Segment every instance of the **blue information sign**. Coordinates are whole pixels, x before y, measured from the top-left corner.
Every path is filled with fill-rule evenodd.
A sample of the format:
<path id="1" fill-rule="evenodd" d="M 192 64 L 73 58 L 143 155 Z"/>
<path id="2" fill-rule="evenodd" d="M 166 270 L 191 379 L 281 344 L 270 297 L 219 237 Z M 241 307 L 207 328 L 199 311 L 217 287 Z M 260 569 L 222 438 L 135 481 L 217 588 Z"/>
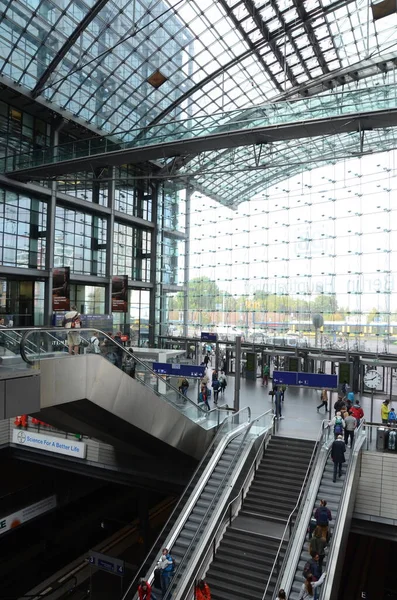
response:
<path id="1" fill-rule="evenodd" d="M 283 384 L 288 385 L 297 385 L 297 372 L 279 371 L 273 371 L 273 384 L 275 385 L 279 385 Z"/>
<path id="2" fill-rule="evenodd" d="M 205 371 L 205 367 L 193 365 L 187 365 L 171 363 L 158 363 L 154 362 L 152 366 L 153 371 L 154 371 L 160 375 L 165 375 L 181 377 L 198 378 L 204 377 Z"/>
<path id="3" fill-rule="evenodd" d="M 337 375 L 320 374 L 310 373 L 304 373 L 298 372 L 298 384 L 299 386 L 319 388 L 325 388 L 336 389 L 338 386 Z"/>
<path id="4" fill-rule="evenodd" d="M 274 385 L 295 385 L 303 387 L 323 388 L 334 389 L 338 388 L 337 375 L 320 374 L 299 372 L 277 371 L 273 371 L 273 381 Z"/>
<path id="5" fill-rule="evenodd" d="M 115 558 L 102 553 L 91 550 L 89 557 L 89 561 L 90 565 L 94 566 L 100 569 L 116 575 L 123 576 L 124 574 L 124 561 L 120 559 Z"/>
<path id="6" fill-rule="evenodd" d="M 202 332 L 201 333 L 201 341 L 217 342 L 217 335 L 216 333 Z"/>

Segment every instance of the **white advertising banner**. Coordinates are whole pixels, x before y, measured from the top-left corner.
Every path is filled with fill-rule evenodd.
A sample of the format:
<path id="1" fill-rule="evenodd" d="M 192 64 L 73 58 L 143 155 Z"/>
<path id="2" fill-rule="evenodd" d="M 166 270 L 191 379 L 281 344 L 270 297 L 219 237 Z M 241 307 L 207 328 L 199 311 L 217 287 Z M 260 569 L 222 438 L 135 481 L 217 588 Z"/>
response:
<path id="1" fill-rule="evenodd" d="M 12 437 L 12 442 L 19 445 L 26 446 L 38 449 L 83 459 L 86 457 L 86 443 L 60 438 L 44 434 L 14 429 Z"/>
<path id="2" fill-rule="evenodd" d="M 34 504 L 24 508 L 0 519 L 0 535 L 25 523 L 44 513 L 56 508 L 56 496 L 54 495 L 39 501 Z"/>

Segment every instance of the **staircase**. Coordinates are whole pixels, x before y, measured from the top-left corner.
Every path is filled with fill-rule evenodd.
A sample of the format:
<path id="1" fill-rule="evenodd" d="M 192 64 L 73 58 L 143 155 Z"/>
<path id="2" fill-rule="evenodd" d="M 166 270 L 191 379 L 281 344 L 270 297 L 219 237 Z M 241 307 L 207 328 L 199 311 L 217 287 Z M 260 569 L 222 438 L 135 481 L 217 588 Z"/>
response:
<path id="1" fill-rule="evenodd" d="M 298 499 L 299 494 L 314 446 L 313 441 L 279 437 L 272 437 L 244 501 L 243 506 L 233 525 L 228 527 L 216 552 L 215 557 L 206 575 L 206 579 L 210 587 L 213 600 L 261 600 L 279 547 L 285 524 Z M 275 572 L 268 589 L 267 598 L 272 598 L 277 577 Z M 288 540 L 283 543 L 280 559 L 281 565 Z M 263 529 L 263 535 L 256 532 Z"/>
<path id="2" fill-rule="evenodd" d="M 319 507 L 321 499 L 325 499 L 334 519 L 338 510 L 346 473 L 347 465 L 347 461 L 343 466 L 341 479 L 337 476 L 336 483 L 333 483 L 333 462 L 330 456 L 329 456 L 325 467 L 313 509 Z M 288 600 L 298 600 L 301 588 L 304 581 L 302 574 L 306 562 L 311 558 L 309 552 L 309 540 L 307 535 L 302 549 L 298 566 Z M 327 558 L 327 549 L 323 565 L 323 571 L 326 570 Z M 329 531 L 332 536 L 334 521 L 331 521 L 329 527 Z M 345 455 L 347 460 L 351 450 L 347 450 Z"/>
<path id="3" fill-rule="evenodd" d="M 266 450 L 253 482 L 247 495 L 240 515 L 260 518 L 275 521 L 286 521 L 296 504 L 314 446 L 313 441 L 288 438 L 273 436 Z"/>

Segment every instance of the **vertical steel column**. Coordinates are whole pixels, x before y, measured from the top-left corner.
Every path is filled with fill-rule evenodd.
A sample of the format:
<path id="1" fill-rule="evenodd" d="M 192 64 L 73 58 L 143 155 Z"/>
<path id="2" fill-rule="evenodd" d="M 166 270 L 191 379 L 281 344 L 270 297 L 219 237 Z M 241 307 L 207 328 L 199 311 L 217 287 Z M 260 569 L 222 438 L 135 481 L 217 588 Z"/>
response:
<path id="1" fill-rule="evenodd" d="M 184 277 L 184 294 L 183 317 L 183 336 L 188 338 L 188 324 L 189 320 L 188 316 L 189 312 L 189 295 L 188 297 L 189 289 L 190 265 L 190 244 L 191 212 L 191 196 L 192 190 L 189 184 L 186 189 L 186 204 L 185 209 L 186 213 L 185 218 L 185 254 Z"/>
<path id="2" fill-rule="evenodd" d="M 236 412 L 240 409 L 240 383 L 241 361 L 241 336 L 236 336 L 235 341 L 235 378 L 234 401 L 234 408 Z"/>
<path id="3" fill-rule="evenodd" d="M 52 306 L 53 278 L 54 257 L 55 237 L 56 200 L 57 198 L 57 182 L 52 180 L 51 187 L 51 196 L 47 203 L 46 236 L 46 267 L 48 271 L 48 278 L 45 284 L 44 319 L 44 325 L 51 326 L 53 313 Z M 63 120 L 54 126 L 51 133 L 52 143 L 54 150 L 54 158 L 58 155 L 59 133 L 64 124 Z"/>
<path id="4" fill-rule="evenodd" d="M 108 170 L 109 177 L 108 188 L 108 206 L 111 210 L 111 212 L 107 219 L 106 251 L 106 275 L 108 282 L 105 292 L 105 314 L 112 314 L 112 287 L 113 265 L 114 228 L 115 197 L 115 182 L 116 172 L 115 167 L 110 167 Z"/>
<path id="5" fill-rule="evenodd" d="M 156 307 L 160 305 L 160 298 L 158 298 L 158 290 L 160 290 L 160 281 L 157 283 L 157 247 L 158 241 L 157 239 L 159 230 L 158 225 L 158 186 L 154 184 L 151 184 L 152 196 L 152 221 L 154 225 L 151 235 L 151 257 L 150 280 L 152 287 L 150 291 L 149 310 L 149 346 L 154 348 L 157 333 L 155 325 L 156 323 Z"/>

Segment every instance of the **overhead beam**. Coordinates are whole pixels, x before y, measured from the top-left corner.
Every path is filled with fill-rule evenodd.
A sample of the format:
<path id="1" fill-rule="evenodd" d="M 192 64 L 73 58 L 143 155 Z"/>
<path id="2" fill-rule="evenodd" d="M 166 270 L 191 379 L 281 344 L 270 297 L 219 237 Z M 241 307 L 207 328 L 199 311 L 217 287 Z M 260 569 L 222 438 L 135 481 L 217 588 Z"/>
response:
<path id="1" fill-rule="evenodd" d="M 47 82 L 51 75 L 83 32 L 105 6 L 109 0 L 97 0 L 95 3 L 65 42 L 54 58 L 42 74 L 32 91 L 31 95 L 35 98 L 40 95 Z"/>
<path id="2" fill-rule="evenodd" d="M 7 173 L 9 177 L 22 181 L 46 179 L 67 173 L 92 170 L 105 165 L 115 166 L 125 164 L 136 164 L 160 158 L 170 158 L 179 155 L 183 156 L 228 148 L 242 147 L 256 144 L 333 135 L 367 130 L 388 128 L 397 126 L 397 108 L 378 110 L 366 113 L 354 113 L 343 115 L 336 115 L 323 118 L 250 128 L 196 137 L 160 144 L 151 144 L 144 146 L 139 146 L 98 154 L 22 169 Z"/>

